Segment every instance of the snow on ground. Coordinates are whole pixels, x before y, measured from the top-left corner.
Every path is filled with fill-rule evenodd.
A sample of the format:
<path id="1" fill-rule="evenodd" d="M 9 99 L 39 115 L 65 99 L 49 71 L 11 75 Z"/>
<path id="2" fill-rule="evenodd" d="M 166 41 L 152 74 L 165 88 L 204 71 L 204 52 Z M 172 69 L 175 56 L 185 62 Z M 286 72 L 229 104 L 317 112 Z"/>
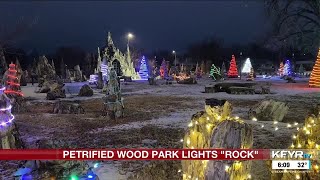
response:
<path id="1" fill-rule="evenodd" d="M 150 86 L 147 81 L 127 82 L 121 82 L 122 95 L 125 97 L 132 95 L 142 95 L 149 94 L 159 96 L 180 96 L 197 98 L 198 100 L 194 102 L 194 109 L 185 109 L 181 111 L 177 111 L 167 115 L 167 116 L 147 121 L 139 121 L 96 129 L 90 133 L 94 134 L 103 131 L 123 131 L 131 129 L 138 129 L 148 125 L 152 125 L 164 128 L 187 128 L 187 125 L 194 113 L 204 110 L 204 100 L 207 98 L 214 98 L 232 100 L 261 100 L 272 96 L 274 97 L 292 95 L 308 95 L 311 93 L 319 93 L 320 89 L 312 88 L 308 88 L 307 79 L 299 78 L 296 79 L 297 83 L 286 83 L 286 81 L 278 78 L 265 79 L 261 78 L 257 78 L 254 82 L 258 84 L 257 87 L 266 84 L 267 82 L 272 83 L 271 90 L 274 94 L 264 95 L 257 94 L 253 95 L 236 95 L 228 94 L 223 92 L 219 93 L 203 93 L 205 85 L 216 84 L 211 79 L 207 78 L 198 80 L 198 84 L 192 85 L 179 84 L 165 85 L 165 81 L 159 80 L 157 81 L 158 85 L 154 86 Z M 255 143 L 260 143 L 264 145 L 258 147 L 273 147 L 275 141 L 289 136 L 296 131 L 296 127 L 287 128 L 287 123 L 280 122 L 276 125 L 271 122 L 255 122 L 247 118 L 248 107 L 236 107 L 233 111 L 233 116 L 238 116 L 254 127 Z M 125 179 L 128 177 L 120 174 L 119 171 L 118 164 L 114 162 L 102 162 L 99 167 L 95 171 L 101 180 L 121 179 Z M 67 96 L 64 100 L 83 100 L 95 98 L 101 98 L 103 95 L 100 90 L 94 89 L 94 95 L 91 97 L 76 97 L 81 87 L 84 83 L 66 83 L 65 87 Z M 21 88 L 26 97 L 30 97 L 38 101 L 45 101 L 46 93 L 34 93 L 38 86 L 27 84 L 29 85 Z M 247 82 L 244 80 L 227 80 L 223 82 Z M 38 139 L 30 138 L 26 142 L 33 142 Z M 274 129 L 278 126 L 278 130 Z M 50 132 L 48 132 L 49 137 Z"/>

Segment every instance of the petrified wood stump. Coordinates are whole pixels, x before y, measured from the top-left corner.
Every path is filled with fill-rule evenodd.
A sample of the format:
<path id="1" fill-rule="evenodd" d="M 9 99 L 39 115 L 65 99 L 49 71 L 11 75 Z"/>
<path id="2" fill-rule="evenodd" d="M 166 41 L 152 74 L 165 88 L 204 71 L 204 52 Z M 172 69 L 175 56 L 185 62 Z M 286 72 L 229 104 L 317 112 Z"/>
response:
<path id="1" fill-rule="evenodd" d="M 211 138 L 211 142 L 210 147 L 214 149 L 215 148 L 238 149 L 243 149 L 252 148 L 253 141 L 253 137 L 252 128 L 248 124 L 236 121 L 231 120 L 227 120 L 220 123 L 214 130 Z M 215 179 L 224 180 L 229 180 L 248 179 L 249 174 L 251 169 L 251 161 L 208 161 L 205 177 L 206 180 L 217 180 Z M 226 171 L 226 166 L 230 167 Z"/>
<path id="2" fill-rule="evenodd" d="M 266 100 L 268 101 L 263 101 L 258 104 L 259 105 L 253 106 L 256 108 L 251 108 L 248 113 L 249 118 L 251 119 L 255 117 L 256 118 L 259 120 L 264 121 L 282 121 L 284 117 L 287 113 L 289 108 L 286 103 L 272 100 Z"/>
<path id="3" fill-rule="evenodd" d="M 0 132 L 0 138 L 1 140 L 0 149 L 16 149 L 23 148 L 25 147 L 23 141 L 21 140 L 19 132 L 17 127 L 15 123 L 13 123 L 6 127 L 1 129 Z"/>

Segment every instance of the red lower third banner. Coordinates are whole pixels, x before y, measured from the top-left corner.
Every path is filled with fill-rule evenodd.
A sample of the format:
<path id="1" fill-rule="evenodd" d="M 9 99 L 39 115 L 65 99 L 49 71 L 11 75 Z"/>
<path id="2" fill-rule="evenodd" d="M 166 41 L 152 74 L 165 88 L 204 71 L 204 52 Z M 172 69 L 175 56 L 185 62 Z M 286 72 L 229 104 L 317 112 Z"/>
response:
<path id="1" fill-rule="evenodd" d="M 236 149 L 29 149 L 21 150 L 15 149 L 9 150 L 0 150 L 0 160 L 263 160 L 270 159 L 270 150 L 262 149 L 258 150 L 242 149 L 234 150 Z"/>

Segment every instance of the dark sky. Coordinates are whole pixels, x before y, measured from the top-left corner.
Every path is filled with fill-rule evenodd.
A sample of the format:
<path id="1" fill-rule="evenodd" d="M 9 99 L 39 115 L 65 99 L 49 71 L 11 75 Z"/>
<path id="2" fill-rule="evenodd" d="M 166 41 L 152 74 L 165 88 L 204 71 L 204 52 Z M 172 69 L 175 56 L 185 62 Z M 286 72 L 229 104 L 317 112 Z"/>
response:
<path id="1" fill-rule="evenodd" d="M 71 2 L 52 2 L 48 1 L 38 2 L 0 2 L 0 16 L 1 24 L 11 24 L 22 16 L 28 19 L 34 17 L 38 18 L 37 24 L 16 44 L 28 51 L 34 48 L 38 49 L 42 53 L 53 52 L 58 46 L 78 46 L 90 51 L 94 51 L 97 46 L 103 46 L 106 38 L 107 32 L 111 30 L 115 44 L 121 48 L 124 48 L 126 43 L 126 33 L 131 32 L 136 36 L 132 43 L 136 47 L 152 51 L 156 49 L 174 49 L 181 52 L 191 43 L 203 40 L 205 38 L 211 36 L 222 38 L 226 44 L 237 43 L 246 43 L 255 40 L 266 31 L 266 20 L 264 12 L 263 1 L 258 2 L 252 1 L 242 1 L 225 1 L 183 2 L 179 1 L 173 2 L 150 2 L 146 1 L 136 2 L 127 2 L 123 1 L 117 2 L 89 2 L 85 1 Z"/>

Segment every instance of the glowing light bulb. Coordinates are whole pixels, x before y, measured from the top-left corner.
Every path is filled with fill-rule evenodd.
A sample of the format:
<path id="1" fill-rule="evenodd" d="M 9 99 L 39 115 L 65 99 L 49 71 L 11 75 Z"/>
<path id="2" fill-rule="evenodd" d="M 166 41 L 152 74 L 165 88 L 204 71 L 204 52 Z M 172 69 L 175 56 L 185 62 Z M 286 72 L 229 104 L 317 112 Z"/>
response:
<path id="1" fill-rule="evenodd" d="M 297 127 L 297 131 L 299 131 L 299 129 L 301 128 Z"/>
<path id="2" fill-rule="evenodd" d="M 275 131 L 276 131 L 280 128 L 277 127 L 275 127 Z"/>
<path id="3" fill-rule="evenodd" d="M 305 127 L 303 127 L 303 130 L 307 130 L 307 128 Z"/>
<path id="4" fill-rule="evenodd" d="M 313 118 L 311 121 L 311 123 L 313 123 L 314 125 L 315 122 Z"/>
<path id="5" fill-rule="evenodd" d="M 95 163 L 93 167 L 96 168 L 98 168 L 99 164 L 100 163 Z"/>
<path id="6" fill-rule="evenodd" d="M 248 174 L 247 178 L 248 176 L 248 179 L 251 179 L 252 175 L 251 177 L 251 174 Z"/>
<path id="7" fill-rule="evenodd" d="M 261 128 L 264 128 L 264 125 L 262 123 Z"/>
<path id="8" fill-rule="evenodd" d="M 194 149 L 194 146 L 192 146 L 191 149 Z"/>
<path id="9" fill-rule="evenodd" d="M 187 139 L 187 145 L 191 144 L 190 143 L 190 139 Z"/>
<path id="10" fill-rule="evenodd" d="M 307 127 L 310 128 L 312 126 L 309 124 L 307 124 Z"/>
<path id="11" fill-rule="evenodd" d="M 76 175 L 72 175 L 71 178 L 71 180 L 78 180 L 78 177 Z"/>
<path id="12" fill-rule="evenodd" d="M 207 124 L 206 126 L 207 130 L 210 130 L 210 124 Z"/>
<path id="13" fill-rule="evenodd" d="M 278 124 L 278 121 L 274 121 L 273 124 Z"/>
<path id="14" fill-rule="evenodd" d="M 237 115 L 235 118 L 236 120 L 240 118 L 238 117 Z"/>
<path id="15" fill-rule="evenodd" d="M 198 121 L 196 121 L 195 124 L 198 125 Z"/>
<path id="16" fill-rule="evenodd" d="M 293 126 L 291 124 L 287 124 L 288 129 L 289 128 Z"/>
<path id="17" fill-rule="evenodd" d="M 295 147 L 293 143 L 291 146 L 291 148 L 294 148 Z"/>
<path id="18" fill-rule="evenodd" d="M 206 119 L 209 120 L 211 119 L 207 116 Z"/>
<path id="19" fill-rule="evenodd" d="M 315 146 L 318 150 L 320 146 L 317 144 Z"/>
<path id="20" fill-rule="evenodd" d="M 309 135 L 310 133 L 309 129 L 308 131 L 307 129 L 306 134 Z"/>
<path id="21" fill-rule="evenodd" d="M 320 166 L 316 165 L 313 167 L 317 170 L 320 168 L 318 167 Z"/>
<path id="22" fill-rule="evenodd" d="M 189 175 L 188 178 L 191 178 L 191 175 Z"/>
<path id="23" fill-rule="evenodd" d="M 257 118 L 254 117 L 253 119 L 252 117 L 252 121 L 257 121 Z"/>
<path id="24" fill-rule="evenodd" d="M 229 171 L 228 170 L 230 167 L 227 165 L 225 165 L 225 171 Z"/>
<path id="25" fill-rule="evenodd" d="M 294 125 L 297 126 L 298 124 L 299 123 L 295 122 Z"/>
<path id="26" fill-rule="evenodd" d="M 178 171 L 180 174 L 181 170 L 181 169 L 179 169 Z"/>
<path id="27" fill-rule="evenodd" d="M 296 139 L 297 138 L 296 135 L 292 135 L 294 136 L 291 138 Z"/>
<path id="28" fill-rule="evenodd" d="M 299 148 L 303 147 L 302 146 L 299 142 L 298 147 Z"/>
<path id="29" fill-rule="evenodd" d="M 296 179 L 300 179 L 300 175 L 297 174 L 296 177 Z"/>
<path id="30" fill-rule="evenodd" d="M 217 119 L 220 120 L 221 118 L 220 114 L 219 116 L 218 114 Z"/>
<path id="31" fill-rule="evenodd" d="M 183 142 L 185 140 L 181 139 L 180 142 Z"/>
<path id="32" fill-rule="evenodd" d="M 188 127 L 192 127 L 193 125 L 193 123 L 191 121 L 188 125 Z"/>

